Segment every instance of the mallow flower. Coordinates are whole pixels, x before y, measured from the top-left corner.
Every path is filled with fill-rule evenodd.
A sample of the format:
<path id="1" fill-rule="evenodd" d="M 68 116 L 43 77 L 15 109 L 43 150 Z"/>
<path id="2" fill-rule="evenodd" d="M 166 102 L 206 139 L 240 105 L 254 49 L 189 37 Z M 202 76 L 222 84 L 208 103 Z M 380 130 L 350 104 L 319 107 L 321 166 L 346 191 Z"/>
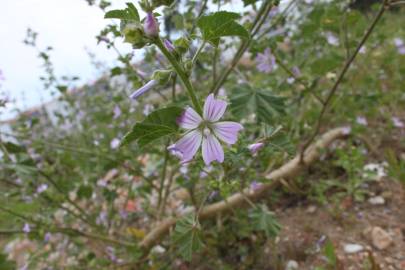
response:
<path id="1" fill-rule="evenodd" d="M 276 67 L 276 60 L 272 53 L 271 52 L 270 48 L 266 48 L 264 52 L 263 53 L 259 53 L 256 58 L 257 68 L 260 72 L 267 73 L 271 73 Z"/>
<path id="2" fill-rule="evenodd" d="M 242 125 L 236 122 L 224 121 L 218 121 L 224 114 L 227 106 L 227 102 L 217 99 L 215 99 L 213 94 L 210 94 L 207 98 L 204 105 L 202 118 L 193 108 L 188 107 L 177 120 L 178 125 L 184 129 L 188 130 L 182 138 L 172 145 L 168 147 L 169 151 L 181 159 L 182 163 L 190 161 L 197 152 L 200 147 L 202 148 L 202 156 L 204 161 L 207 166 L 213 161 L 217 161 L 221 163 L 224 161 L 224 152 L 219 140 L 231 145 L 237 142 L 238 132 L 243 129 Z"/>

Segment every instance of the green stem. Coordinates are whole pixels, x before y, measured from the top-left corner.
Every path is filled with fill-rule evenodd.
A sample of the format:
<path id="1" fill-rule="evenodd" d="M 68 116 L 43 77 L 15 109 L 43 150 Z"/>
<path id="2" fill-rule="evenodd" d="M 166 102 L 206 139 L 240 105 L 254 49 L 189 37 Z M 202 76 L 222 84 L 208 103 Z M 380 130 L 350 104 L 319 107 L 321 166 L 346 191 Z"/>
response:
<path id="1" fill-rule="evenodd" d="M 172 100 L 175 101 L 176 101 L 176 85 L 177 75 L 174 75 L 172 79 Z"/>
<path id="2" fill-rule="evenodd" d="M 169 142 L 171 141 L 168 141 L 165 146 L 165 154 L 164 161 L 163 165 L 162 172 L 158 194 L 158 208 L 157 206 L 158 212 L 161 206 L 162 201 L 162 197 L 164 188 L 164 183 L 166 178 L 167 168 L 169 157 L 169 152 L 170 151 L 166 150 L 169 145 Z"/>
<path id="3" fill-rule="evenodd" d="M 192 59 L 192 65 L 194 66 L 195 63 L 199 55 L 204 47 L 206 43 L 206 41 L 203 41 L 203 42 L 197 50 L 195 54 Z"/>
<path id="4" fill-rule="evenodd" d="M 178 61 L 175 58 L 166 48 L 159 37 L 155 41 L 155 43 L 167 59 L 171 64 L 180 78 L 183 84 L 186 89 L 189 96 L 192 102 L 193 106 L 199 114 L 202 114 L 202 108 L 199 102 L 195 93 L 195 91 L 189 79 L 184 70 L 180 65 Z"/>
<path id="5" fill-rule="evenodd" d="M 264 2 L 261 7 L 252 25 L 249 30 L 250 34 L 251 34 L 251 38 L 242 42 L 231 63 L 226 70 L 222 72 L 212 88 L 210 92 L 217 94 L 220 88 L 225 82 L 227 78 L 234 69 L 243 55 L 250 45 L 253 38 L 257 34 L 268 15 L 270 11 L 273 6 L 270 2 Z"/>

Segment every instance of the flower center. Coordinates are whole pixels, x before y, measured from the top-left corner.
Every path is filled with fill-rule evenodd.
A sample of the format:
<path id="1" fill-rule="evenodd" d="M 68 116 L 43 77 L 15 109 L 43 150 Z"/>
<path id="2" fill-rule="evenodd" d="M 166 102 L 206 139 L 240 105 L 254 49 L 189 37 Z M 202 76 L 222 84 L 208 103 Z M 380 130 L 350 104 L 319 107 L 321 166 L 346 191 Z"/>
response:
<path id="1" fill-rule="evenodd" d="M 207 127 L 206 126 L 203 130 L 203 133 L 205 137 L 207 137 L 211 134 L 211 130 Z"/>

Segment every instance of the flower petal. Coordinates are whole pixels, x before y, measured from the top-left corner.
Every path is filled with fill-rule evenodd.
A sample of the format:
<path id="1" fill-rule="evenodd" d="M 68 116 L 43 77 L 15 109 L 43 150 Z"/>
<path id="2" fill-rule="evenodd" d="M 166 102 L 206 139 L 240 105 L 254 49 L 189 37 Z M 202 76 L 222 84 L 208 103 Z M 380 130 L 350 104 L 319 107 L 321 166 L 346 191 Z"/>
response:
<path id="1" fill-rule="evenodd" d="M 255 156 L 260 149 L 264 147 L 264 143 L 263 142 L 260 142 L 256 143 L 248 145 L 248 148 L 252 155 Z"/>
<path id="2" fill-rule="evenodd" d="M 219 120 L 223 115 L 226 109 L 227 105 L 226 101 L 215 99 L 213 94 L 210 94 L 207 98 L 205 102 L 204 107 L 203 118 L 210 121 L 214 122 Z"/>
<path id="3" fill-rule="evenodd" d="M 202 144 L 202 153 L 203 159 L 206 165 L 208 166 L 211 162 L 216 160 L 217 161 L 221 163 L 224 161 L 224 153 L 222 147 L 216 137 L 212 134 L 208 134 L 207 136 L 204 136 Z"/>
<path id="4" fill-rule="evenodd" d="M 142 95 L 146 92 L 152 89 L 158 82 L 155 80 L 151 80 L 148 82 L 140 88 L 132 93 L 130 96 L 131 99 L 135 99 Z"/>
<path id="5" fill-rule="evenodd" d="M 173 145 L 169 146 L 168 150 L 181 155 L 182 162 L 186 162 L 191 160 L 194 156 L 199 148 L 201 144 L 202 139 L 202 135 L 200 131 L 198 130 L 192 130 L 186 134 L 179 140 Z"/>
<path id="6" fill-rule="evenodd" d="M 223 141 L 228 144 L 232 144 L 236 143 L 238 134 L 239 131 L 243 129 L 242 125 L 236 122 L 233 122 L 225 121 L 223 122 L 218 122 L 213 124 L 213 131 L 216 136 Z"/>
<path id="7" fill-rule="evenodd" d="M 177 124 L 181 127 L 187 129 L 194 129 L 198 127 L 202 121 L 202 119 L 200 115 L 193 109 L 190 107 L 189 107 L 185 109 L 185 110 L 182 114 L 177 120 Z"/>

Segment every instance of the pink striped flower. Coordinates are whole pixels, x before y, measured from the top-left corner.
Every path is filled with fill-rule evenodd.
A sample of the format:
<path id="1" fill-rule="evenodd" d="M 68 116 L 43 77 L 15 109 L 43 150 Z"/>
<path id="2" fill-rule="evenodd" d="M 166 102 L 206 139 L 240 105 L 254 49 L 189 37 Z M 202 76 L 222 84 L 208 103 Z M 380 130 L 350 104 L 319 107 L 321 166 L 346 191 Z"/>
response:
<path id="1" fill-rule="evenodd" d="M 256 56 L 255 60 L 257 64 L 257 69 L 261 72 L 266 73 L 270 73 L 277 67 L 276 60 L 273 54 L 271 53 L 271 49 L 267 47 L 263 53 L 258 53 L 257 58 Z"/>
<path id="2" fill-rule="evenodd" d="M 242 125 L 236 122 L 224 121 L 219 121 L 225 112 L 227 104 L 224 100 L 215 99 L 213 94 L 210 94 L 205 101 L 202 118 L 195 110 L 190 107 L 189 106 L 178 119 L 177 123 L 183 128 L 188 130 L 182 138 L 174 144 L 168 147 L 168 150 L 173 154 L 179 157 L 182 161 L 182 163 L 190 161 L 201 146 L 203 159 L 206 165 L 208 165 L 213 161 L 217 161 L 221 163 L 224 161 L 224 154 L 223 149 L 218 139 L 230 145 L 234 144 L 237 140 L 238 132 L 243 129 Z"/>

